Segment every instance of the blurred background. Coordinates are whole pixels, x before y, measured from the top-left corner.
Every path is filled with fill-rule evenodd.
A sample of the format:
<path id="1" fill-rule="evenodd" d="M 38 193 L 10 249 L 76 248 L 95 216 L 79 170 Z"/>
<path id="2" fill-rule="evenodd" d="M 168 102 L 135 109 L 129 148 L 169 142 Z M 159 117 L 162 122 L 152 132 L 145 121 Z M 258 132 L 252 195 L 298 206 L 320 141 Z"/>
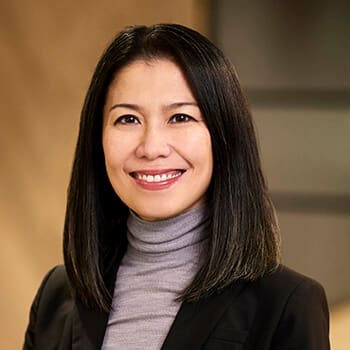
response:
<path id="1" fill-rule="evenodd" d="M 115 34 L 126 25 L 176 22 L 193 27 L 211 38 L 229 56 L 236 68 L 252 109 L 259 139 L 264 169 L 279 217 L 283 241 L 284 263 L 320 281 L 326 289 L 331 309 L 331 338 L 333 350 L 348 350 L 350 346 L 350 279 L 348 270 L 350 265 L 350 27 L 350 2 L 340 0 L 294 1 L 183 0 L 73 1 L 14 0 L 0 3 L 0 100 L 1 110 L 0 137 L 0 221 L 2 225 L 0 259 L 0 349 L 21 349 L 31 302 L 43 276 L 49 268 L 62 262 L 61 244 L 67 185 L 77 135 L 80 111 L 90 78 L 101 52 Z"/>

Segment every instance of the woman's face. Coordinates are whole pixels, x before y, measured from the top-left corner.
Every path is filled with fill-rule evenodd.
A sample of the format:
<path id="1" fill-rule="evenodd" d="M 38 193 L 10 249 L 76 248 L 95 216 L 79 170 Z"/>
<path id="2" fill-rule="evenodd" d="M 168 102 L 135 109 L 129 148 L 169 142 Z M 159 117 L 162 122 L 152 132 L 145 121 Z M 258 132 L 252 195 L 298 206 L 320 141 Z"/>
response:
<path id="1" fill-rule="evenodd" d="M 181 70 L 173 61 L 166 59 L 156 59 L 154 60 L 137 60 L 120 70 L 109 87 L 104 108 L 103 137 L 103 145 L 107 174 L 116 193 L 123 202 L 143 219 L 152 221 L 169 218 L 196 207 L 205 201 L 205 197 L 212 175 L 213 161 L 210 135 L 200 110 Z"/>

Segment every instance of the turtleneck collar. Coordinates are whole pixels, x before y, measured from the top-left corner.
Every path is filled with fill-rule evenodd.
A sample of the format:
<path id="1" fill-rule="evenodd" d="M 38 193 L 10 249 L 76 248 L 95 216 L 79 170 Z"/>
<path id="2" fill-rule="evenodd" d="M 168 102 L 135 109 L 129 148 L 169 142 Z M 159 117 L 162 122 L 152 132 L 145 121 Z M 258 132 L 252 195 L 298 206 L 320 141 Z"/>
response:
<path id="1" fill-rule="evenodd" d="M 207 238 L 208 234 L 209 218 L 206 205 L 201 206 L 190 210 L 175 217 L 158 221 L 147 221 L 140 218 L 131 210 L 127 223 L 128 230 L 127 235 L 129 246 L 135 252 L 147 255 L 156 255 L 174 252 L 196 246 Z"/>

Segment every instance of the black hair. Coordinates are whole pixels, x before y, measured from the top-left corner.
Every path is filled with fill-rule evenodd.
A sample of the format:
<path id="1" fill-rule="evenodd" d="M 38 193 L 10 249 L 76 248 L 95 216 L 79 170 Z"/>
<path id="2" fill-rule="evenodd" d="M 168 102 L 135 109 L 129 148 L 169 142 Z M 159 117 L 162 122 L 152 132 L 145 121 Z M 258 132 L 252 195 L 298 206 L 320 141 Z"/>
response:
<path id="1" fill-rule="evenodd" d="M 219 49 L 205 37 L 190 28 L 175 24 L 159 24 L 151 26 L 130 26 L 118 34 L 106 50 L 97 65 L 82 109 L 79 134 L 68 193 L 63 245 L 66 270 L 73 289 L 80 300 L 89 307 L 106 311 L 111 307 L 112 287 L 107 283 L 112 280 L 126 248 L 126 221 L 129 210 L 113 190 L 106 173 L 102 143 L 103 108 L 108 88 L 115 75 L 122 67 L 138 59 L 170 58 L 183 70 L 202 113 L 211 136 L 213 157 L 213 174 L 207 195 L 207 206 L 211 214 L 209 243 L 203 259 L 203 264 L 191 283 L 178 298 L 184 301 L 194 301 L 220 290 L 239 279 L 254 280 L 275 269 L 280 261 L 279 232 L 274 209 L 268 193 L 261 167 L 256 138 L 251 115 L 232 65 Z"/>

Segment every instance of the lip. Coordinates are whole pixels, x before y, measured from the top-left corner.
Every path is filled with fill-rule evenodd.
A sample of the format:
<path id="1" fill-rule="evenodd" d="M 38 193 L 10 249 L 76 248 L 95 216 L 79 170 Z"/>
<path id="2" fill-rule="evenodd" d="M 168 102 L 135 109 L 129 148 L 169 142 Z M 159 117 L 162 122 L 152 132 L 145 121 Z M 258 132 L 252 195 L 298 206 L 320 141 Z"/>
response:
<path id="1" fill-rule="evenodd" d="M 146 190 L 157 191 L 166 189 L 174 185 L 183 175 L 187 171 L 184 169 L 179 169 L 173 168 L 175 169 L 150 169 L 140 170 L 134 171 L 129 173 L 135 183 L 141 188 Z M 163 176 L 167 174 L 169 177 L 163 180 L 150 182 L 139 177 L 143 176 Z"/>

